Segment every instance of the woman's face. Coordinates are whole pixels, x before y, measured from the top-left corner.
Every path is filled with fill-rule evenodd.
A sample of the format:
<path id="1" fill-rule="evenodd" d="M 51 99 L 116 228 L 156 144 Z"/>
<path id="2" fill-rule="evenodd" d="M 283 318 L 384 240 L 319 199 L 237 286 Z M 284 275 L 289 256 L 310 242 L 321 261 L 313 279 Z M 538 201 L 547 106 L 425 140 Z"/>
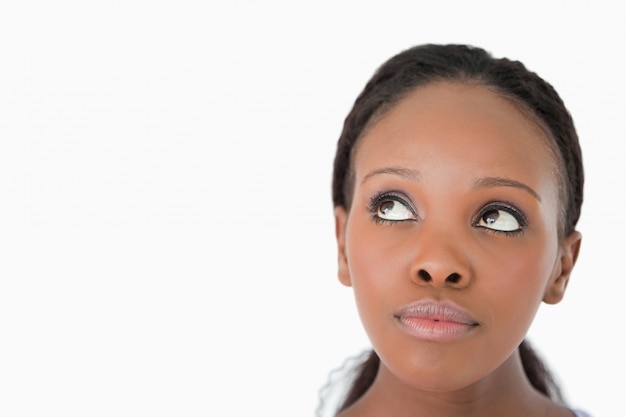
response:
<path id="1" fill-rule="evenodd" d="M 384 366 L 391 374 L 414 387 L 433 390 L 451 390 L 465 387 L 489 375 L 511 355 L 523 339 L 542 300 L 552 304 L 561 300 L 577 251 L 580 237 L 575 233 L 560 242 L 557 231 L 559 206 L 555 164 L 545 133 L 511 103 L 483 86 L 439 83 L 417 89 L 374 125 L 360 141 L 354 155 L 354 197 L 349 213 L 342 208 L 336 209 L 340 281 L 353 287 L 359 313 L 368 335 Z"/>

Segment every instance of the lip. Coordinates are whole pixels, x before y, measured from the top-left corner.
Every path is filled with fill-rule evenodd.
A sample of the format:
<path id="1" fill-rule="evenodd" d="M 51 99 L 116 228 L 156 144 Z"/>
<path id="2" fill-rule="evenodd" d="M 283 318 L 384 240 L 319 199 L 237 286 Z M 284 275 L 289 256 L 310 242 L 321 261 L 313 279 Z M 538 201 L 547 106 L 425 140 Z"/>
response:
<path id="1" fill-rule="evenodd" d="M 429 299 L 424 299 L 411 303 L 401 308 L 394 316 L 403 331 L 412 336 L 422 340 L 438 342 L 449 342 L 458 340 L 465 337 L 480 325 L 466 310 L 454 303 L 449 301 L 437 301 Z"/>

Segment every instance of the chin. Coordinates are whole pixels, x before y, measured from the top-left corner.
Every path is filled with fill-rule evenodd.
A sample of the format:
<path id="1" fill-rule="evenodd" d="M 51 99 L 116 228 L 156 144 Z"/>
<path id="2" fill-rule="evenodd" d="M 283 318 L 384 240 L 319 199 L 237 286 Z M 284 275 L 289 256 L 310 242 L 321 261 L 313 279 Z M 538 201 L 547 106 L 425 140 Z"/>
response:
<path id="1" fill-rule="evenodd" d="M 483 363 L 481 367 L 476 366 L 478 361 L 469 361 L 466 355 L 453 363 L 449 361 L 423 361 L 423 360 L 398 363 L 385 363 L 380 369 L 381 377 L 394 379 L 400 384 L 412 389 L 430 392 L 453 392 L 471 389 L 479 382 L 484 380 L 498 368 L 496 363 L 490 365 Z"/>

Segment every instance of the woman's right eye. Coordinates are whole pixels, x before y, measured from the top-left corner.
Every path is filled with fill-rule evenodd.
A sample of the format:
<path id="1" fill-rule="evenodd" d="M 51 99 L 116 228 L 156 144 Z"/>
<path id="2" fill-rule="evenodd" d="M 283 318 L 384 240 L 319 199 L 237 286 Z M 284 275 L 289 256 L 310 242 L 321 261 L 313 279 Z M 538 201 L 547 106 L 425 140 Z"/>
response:
<path id="1" fill-rule="evenodd" d="M 416 220 L 417 217 L 415 213 L 408 203 L 396 196 L 384 196 L 375 200 L 375 202 L 372 206 L 372 213 L 375 219 L 385 221 L 396 222 L 410 220 Z"/>

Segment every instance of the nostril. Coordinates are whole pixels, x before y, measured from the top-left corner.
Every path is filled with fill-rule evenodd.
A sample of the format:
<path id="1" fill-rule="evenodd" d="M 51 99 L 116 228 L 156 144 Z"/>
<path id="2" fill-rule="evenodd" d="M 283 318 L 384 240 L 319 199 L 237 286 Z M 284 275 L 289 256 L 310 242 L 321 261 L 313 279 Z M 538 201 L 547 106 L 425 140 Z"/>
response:
<path id="1" fill-rule="evenodd" d="M 451 283 L 455 284 L 459 282 L 461 278 L 461 275 L 457 273 L 451 273 L 446 279 L 446 281 Z"/>
<path id="2" fill-rule="evenodd" d="M 419 277 L 425 281 L 425 282 L 429 282 L 433 279 L 432 278 L 429 273 L 425 270 L 424 269 L 420 269 L 418 272 Z"/>

